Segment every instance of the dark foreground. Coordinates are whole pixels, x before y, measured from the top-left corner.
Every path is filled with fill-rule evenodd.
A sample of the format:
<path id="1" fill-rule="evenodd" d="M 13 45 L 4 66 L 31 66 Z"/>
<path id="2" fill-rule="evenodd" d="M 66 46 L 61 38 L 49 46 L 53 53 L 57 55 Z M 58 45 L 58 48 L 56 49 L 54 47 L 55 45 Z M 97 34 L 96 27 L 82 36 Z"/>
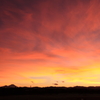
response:
<path id="1" fill-rule="evenodd" d="M 45 87 L 41 88 L 37 87 L 29 87 L 31 88 L 25 87 L 18 87 L 12 86 L 14 87 L 9 87 L 5 86 L 7 87 L 0 87 L 0 100 L 100 100 L 100 87 L 78 87 L 80 86 L 72 87 Z"/>
<path id="2" fill-rule="evenodd" d="M 4 96 L 0 96 L 0 100 L 100 100 L 100 94 L 45 94 L 39 95 L 41 94 L 35 95 L 37 94 L 33 95 L 14 95 Z"/>

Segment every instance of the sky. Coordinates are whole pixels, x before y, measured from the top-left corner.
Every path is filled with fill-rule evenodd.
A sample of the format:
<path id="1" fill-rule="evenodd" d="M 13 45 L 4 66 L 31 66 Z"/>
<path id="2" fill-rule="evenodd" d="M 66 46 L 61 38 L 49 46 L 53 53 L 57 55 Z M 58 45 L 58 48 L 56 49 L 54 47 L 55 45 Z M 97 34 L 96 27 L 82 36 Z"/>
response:
<path id="1" fill-rule="evenodd" d="M 100 0 L 0 0 L 0 86 L 12 84 L 19 86 L 37 86 L 41 87 L 48 86 L 55 86 L 55 82 L 60 86 L 67 86 L 65 87 L 74 86 L 100 86 Z"/>

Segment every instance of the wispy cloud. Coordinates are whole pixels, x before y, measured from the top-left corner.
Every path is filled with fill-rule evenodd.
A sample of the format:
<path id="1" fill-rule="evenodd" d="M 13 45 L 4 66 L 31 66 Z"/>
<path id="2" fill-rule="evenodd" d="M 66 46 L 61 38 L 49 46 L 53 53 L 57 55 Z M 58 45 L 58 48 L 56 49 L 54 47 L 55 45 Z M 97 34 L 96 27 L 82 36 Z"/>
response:
<path id="1" fill-rule="evenodd" d="M 69 73 L 73 74 L 72 73 L 75 68 L 79 71 L 84 70 L 84 68 L 89 68 L 91 69 L 94 65 L 97 69 L 100 64 L 100 56 L 99 58 L 100 52 L 100 38 L 100 10 L 99 12 L 100 6 L 100 1 L 98 0 L 31 0 L 27 1 L 23 0 L 9 0 L 11 1 L 5 0 L 1 0 L 0 7 L 0 13 L 1 11 L 0 18 L 0 69 L 10 70 L 13 71 L 17 70 L 17 73 L 20 69 L 24 74 L 28 69 L 28 73 L 29 73 L 31 69 L 37 69 L 37 73 L 39 73 L 40 68 L 42 72 L 44 72 L 43 68 L 45 67 L 45 71 L 51 68 L 50 73 L 56 72 L 55 71 L 56 69 L 60 73 L 67 73 L 65 69 L 70 67 Z M 60 67 L 61 69 L 58 68 Z M 7 72 L 6 75 L 8 74 Z"/>

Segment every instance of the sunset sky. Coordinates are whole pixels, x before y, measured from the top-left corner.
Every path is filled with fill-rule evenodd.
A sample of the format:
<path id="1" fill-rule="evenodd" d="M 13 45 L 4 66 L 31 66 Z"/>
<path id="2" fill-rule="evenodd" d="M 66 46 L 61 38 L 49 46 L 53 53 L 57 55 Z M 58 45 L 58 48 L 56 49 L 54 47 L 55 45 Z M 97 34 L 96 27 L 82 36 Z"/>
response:
<path id="1" fill-rule="evenodd" d="M 54 86 L 54 83 L 58 83 L 58 86 L 99 86 L 100 84 L 100 0 L 0 0 L 0 86 L 14 84 L 18 86 Z"/>

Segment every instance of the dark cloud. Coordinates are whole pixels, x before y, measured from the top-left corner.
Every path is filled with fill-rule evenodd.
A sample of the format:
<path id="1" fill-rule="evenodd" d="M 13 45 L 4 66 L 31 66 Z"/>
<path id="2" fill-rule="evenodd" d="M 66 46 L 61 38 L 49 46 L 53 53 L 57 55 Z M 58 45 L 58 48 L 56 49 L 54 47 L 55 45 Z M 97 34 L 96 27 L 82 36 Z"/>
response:
<path id="1" fill-rule="evenodd" d="M 58 83 L 54 83 L 54 85 L 58 85 Z"/>
<path id="2" fill-rule="evenodd" d="M 43 52 L 47 49 L 47 45 L 49 45 L 52 47 L 61 47 L 66 48 L 70 46 L 72 46 L 74 49 L 75 47 L 79 50 L 78 45 L 79 41 L 83 46 L 84 43 L 82 42 L 86 41 L 88 42 L 89 37 L 90 39 L 91 33 L 92 32 L 85 33 L 86 30 L 87 32 L 87 28 L 84 32 L 83 27 L 90 25 L 88 20 L 86 24 L 85 20 L 89 17 L 89 11 L 90 7 L 92 7 L 90 0 L 86 1 L 86 0 L 77 1 L 79 0 L 73 0 L 73 2 L 69 0 L 53 0 L 55 1 L 49 0 L 38 0 L 40 1 L 32 0 L 26 1 L 20 0 L 22 1 L 16 0 L 5 0 L 7 1 L 2 1 L 1 11 L 2 15 L 0 16 L 1 20 L 1 25 L 5 26 L 5 30 L 7 30 L 7 32 L 2 31 L 4 30 L 2 27 L 1 32 L 1 45 L 8 48 L 15 49 L 12 51 L 24 51 L 26 48 L 26 51 L 28 51 L 27 47 L 28 48 L 31 46 L 32 49 L 30 50 L 34 51 Z M 30 38 L 33 37 L 35 38 L 31 41 L 29 40 L 31 39 L 26 39 L 27 37 L 23 35 L 28 33 L 29 32 L 31 32 Z M 97 40 L 99 41 L 99 39 L 95 38 L 95 40 L 91 41 L 91 44 Z M 79 40 L 82 38 L 80 37 L 84 37 L 83 40 Z M 77 26 L 80 24 L 81 28 Z M 28 47 L 28 43 L 32 44 L 30 45 Z M 93 15 L 93 19 L 95 16 L 97 15 Z M 22 35 L 17 35 L 21 33 Z M 43 40 L 41 37 L 40 36 L 44 38 Z M 48 40 L 44 41 L 44 39 Z M 97 18 L 99 16 L 98 14 Z M 25 33 L 26 31 L 27 31 L 27 33 Z M 94 8 L 94 10 L 93 13 L 95 10 Z M 81 7 L 80 5 L 81 3 Z M 17 29 L 17 33 L 16 31 Z M 86 39 L 87 37 L 87 41 Z"/>

